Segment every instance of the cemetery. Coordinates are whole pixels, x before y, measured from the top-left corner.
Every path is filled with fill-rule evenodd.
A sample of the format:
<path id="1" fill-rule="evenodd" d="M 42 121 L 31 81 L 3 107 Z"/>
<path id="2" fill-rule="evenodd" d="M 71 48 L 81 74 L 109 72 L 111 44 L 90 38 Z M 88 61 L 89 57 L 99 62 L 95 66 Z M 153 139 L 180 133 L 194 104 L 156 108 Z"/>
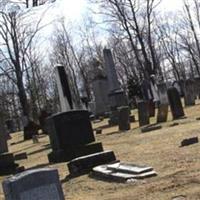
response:
<path id="1" fill-rule="evenodd" d="M 104 28 L 100 27 L 97 18 L 91 13 L 91 9 L 87 8 L 91 15 L 84 18 L 80 27 L 73 21 L 69 26 L 65 21 L 65 14 L 57 15 L 65 4 L 63 0 L 23 0 L 19 2 L 2 0 L 0 4 L 0 54 L 1 58 L 0 69 L 0 200 L 126 200 L 200 200 L 200 145 L 199 141 L 200 127 L 200 68 L 199 64 L 200 50 L 198 34 L 200 30 L 200 5 L 197 0 L 192 0 L 192 8 L 187 1 L 183 2 L 183 13 L 175 17 L 179 21 L 172 24 L 162 19 L 158 12 L 164 8 L 160 7 L 161 1 L 156 4 L 154 0 L 146 0 L 139 4 L 135 1 L 129 0 L 104 0 L 98 2 L 91 0 L 88 6 L 94 3 L 98 4 L 98 11 L 105 16 Z M 108 34 L 103 34 L 102 29 L 108 29 Z M 46 16 L 52 18 L 52 22 L 47 21 Z M 180 15 L 184 20 L 179 19 Z"/>

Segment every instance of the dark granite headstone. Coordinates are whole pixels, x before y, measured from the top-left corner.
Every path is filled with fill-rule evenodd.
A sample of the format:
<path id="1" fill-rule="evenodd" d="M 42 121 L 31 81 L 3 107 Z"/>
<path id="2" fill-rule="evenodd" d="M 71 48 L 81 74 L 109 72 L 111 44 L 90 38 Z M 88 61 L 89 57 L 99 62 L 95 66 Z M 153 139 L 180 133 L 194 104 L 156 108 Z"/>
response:
<path id="1" fill-rule="evenodd" d="M 55 169 L 42 168 L 44 169 L 38 169 L 26 171 L 11 177 L 3 181 L 3 189 L 5 197 L 5 200 L 65 200 L 64 195 L 62 189 L 61 184 L 59 180 L 58 171 Z"/>
<path id="2" fill-rule="evenodd" d="M 165 121 L 167 121 L 168 113 L 168 104 L 163 105 L 165 104 L 160 104 L 158 108 L 157 119 L 157 123 L 167 122 Z"/>
<path id="3" fill-rule="evenodd" d="M 24 140 L 27 140 L 32 139 L 33 136 L 38 134 L 38 130 L 40 129 L 40 126 L 34 122 L 30 120 L 26 126 L 24 128 Z"/>
<path id="4" fill-rule="evenodd" d="M 128 106 L 124 106 L 122 107 L 118 107 L 119 117 L 118 124 L 119 126 L 119 130 L 122 131 L 130 130 L 130 120 L 129 113 L 130 115 L 130 110 Z"/>
<path id="5" fill-rule="evenodd" d="M 172 87 L 167 90 L 169 102 L 172 114 L 174 120 L 177 119 L 178 119 L 184 116 L 185 115 L 184 112 L 183 107 L 182 105 L 180 96 L 176 88 L 174 87 Z"/>
<path id="6" fill-rule="evenodd" d="M 150 123 L 149 118 L 149 111 L 148 102 L 146 101 L 139 101 L 138 104 L 138 110 L 139 126 L 149 125 L 148 124 Z"/>
<path id="7" fill-rule="evenodd" d="M 50 141 L 53 151 L 53 152 L 49 154 L 49 162 L 59 162 L 66 161 L 70 160 L 79 156 L 86 155 L 93 153 L 99 152 L 103 150 L 101 143 L 95 143 L 95 138 L 93 132 L 92 126 L 89 117 L 89 112 L 85 110 L 76 110 L 72 111 L 64 112 L 53 115 L 47 119 L 48 121 L 48 125 L 49 131 Z"/>

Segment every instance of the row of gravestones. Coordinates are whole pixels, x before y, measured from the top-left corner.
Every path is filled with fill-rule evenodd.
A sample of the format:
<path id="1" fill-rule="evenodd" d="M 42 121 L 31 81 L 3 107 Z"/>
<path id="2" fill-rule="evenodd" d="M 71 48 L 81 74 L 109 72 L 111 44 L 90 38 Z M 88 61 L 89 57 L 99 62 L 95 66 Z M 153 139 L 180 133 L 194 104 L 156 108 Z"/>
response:
<path id="1" fill-rule="evenodd" d="M 183 108 L 181 101 L 181 98 L 176 88 L 174 87 L 170 87 L 172 88 L 167 89 L 167 99 L 163 100 L 161 98 L 161 101 L 159 105 L 158 104 L 157 123 L 165 122 L 167 121 L 168 111 L 168 104 L 166 100 L 168 100 L 170 106 L 173 119 L 173 120 L 181 118 L 185 116 Z M 138 111 L 139 125 L 141 126 L 148 125 L 150 122 L 150 116 L 151 118 L 150 110 L 155 110 L 155 108 L 152 108 L 152 104 L 147 101 L 141 101 L 139 102 L 138 103 Z"/>

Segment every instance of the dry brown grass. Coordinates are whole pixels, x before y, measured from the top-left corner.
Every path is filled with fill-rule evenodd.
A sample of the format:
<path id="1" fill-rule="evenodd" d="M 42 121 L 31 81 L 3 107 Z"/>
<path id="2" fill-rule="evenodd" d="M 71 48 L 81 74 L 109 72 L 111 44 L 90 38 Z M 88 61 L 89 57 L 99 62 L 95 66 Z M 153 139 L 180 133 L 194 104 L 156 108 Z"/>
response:
<path id="1" fill-rule="evenodd" d="M 47 153 L 51 151 L 47 145 L 49 144 L 48 137 L 42 137 L 39 144 L 34 144 L 30 141 L 23 142 L 9 147 L 10 151 L 14 153 L 27 152 L 29 159 L 18 162 L 27 168 L 47 166 L 58 169 L 63 189 L 68 200 L 154 200 L 168 200 L 175 196 L 182 195 L 186 195 L 189 200 L 200 200 L 200 144 L 196 144 L 186 147 L 180 148 L 179 145 L 184 138 L 195 136 L 199 136 L 200 130 L 200 121 L 194 120 L 198 117 L 200 117 L 200 105 L 186 108 L 185 111 L 188 119 L 178 120 L 179 124 L 178 126 L 170 127 L 171 122 L 171 115 L 167 123 L 162 124 L 163 129 L 141 134 L 137 122 L 132 124 L 132 130 L 127 132 L 119 133 L 117 127 L 107 128 L 103 128 L 103 134 L 96 136 L 97 140 L 102 142 L 105 149 L 110 149 L 114 151 L 118 159 L 122 161 L 151 166 L 157 171 L 158 176 L 134 183 L 124 184 L 106 182 L 90 178 L 86 175 L 69 180 L 64 179 L 68 175 L 68 171 L 66 163 L 52 165 L 48 166 Z M 17 132 L 9 143 L 14 142 L 18 142 L 22 140 L 22 134 Z M 107 124 L 107 120 L 93 125 L 94 128 L 104 126 Z M 1 188 L 0 193 L 0 199 L 3 199 L 3 193 Z M 6 177 L 0 177 L 1 181 Z M 152 123 L 156 121 L 152 118 Z"/>

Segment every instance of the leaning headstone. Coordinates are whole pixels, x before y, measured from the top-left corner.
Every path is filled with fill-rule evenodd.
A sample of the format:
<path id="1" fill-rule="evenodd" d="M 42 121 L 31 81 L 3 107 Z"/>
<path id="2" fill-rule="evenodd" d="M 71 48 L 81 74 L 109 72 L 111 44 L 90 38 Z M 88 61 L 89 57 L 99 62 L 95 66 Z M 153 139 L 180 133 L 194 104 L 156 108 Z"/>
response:
<path id="1" fill-rule="evenodd" d="M 50 140 L 51 145 L 53 150 L 48 156 L 50 162 L 63 162 L 68 161 L 77 157 L 78 157 L 94 153 L 103 151 L 102 144 L 99 142 L 95 142 L 95 139 L 91 123 L 89 117 L 89 112 L 85 110 L 75 110 L 73 111 L 64 112 L 53 115 L 46 120 L 48 120 L 48 124 Z"/>
<path id="2" fill-rule="evenodd" d="M 183 106 L 182 105 L 180 96 L 176 88 L 174 87 L 172 87 L 168 89 L 167 94 L 168 92 L 168 97 L 171 110 L 174 121 L 176 119 L 182 118 L 180 117 L 184 117 L 185 114 L 184 113 Z"/>
<path id="3" fill-rule="evenodd" d="M 167 122 L 165 121 L 167 121 L 168 113 L 168 106 L 169 108 L 168 104 L 160 104 L 158 107 L 157 119 L 157 123 Z"/>
<path id="4" fill-rule="evenodd" d="M 130 115 L 130 110 L 128 106 L 124 106 L 122 107 L 118 107 L 119 117 L 118 124 L 119 126 L 119 130 L 122 131 L 130 130 L 130 118 L 129 113 Z"/>
<path id="5" fill-rule="evenodd" d="M 149 116 L 149 111 L 148 102 L 146 101 L 139 101 L 137 107 L 138 105 L 138 110 L 139 126 L 149 125 L 148 124 L 150 123 Z"/>
<path id="6" fill-rule="evenodd" d="M 26 171 L 11 177 L 3 181 L 2 186 L 3 184 L 3 189 L 5 197 L 5 200 L 65 200 L 64 195 L 62 189 L 61 184 L 59 180 L 58 172 L 56 169 L 42 168 L 44 169 L 40 169 L 30 170 Z"/>

